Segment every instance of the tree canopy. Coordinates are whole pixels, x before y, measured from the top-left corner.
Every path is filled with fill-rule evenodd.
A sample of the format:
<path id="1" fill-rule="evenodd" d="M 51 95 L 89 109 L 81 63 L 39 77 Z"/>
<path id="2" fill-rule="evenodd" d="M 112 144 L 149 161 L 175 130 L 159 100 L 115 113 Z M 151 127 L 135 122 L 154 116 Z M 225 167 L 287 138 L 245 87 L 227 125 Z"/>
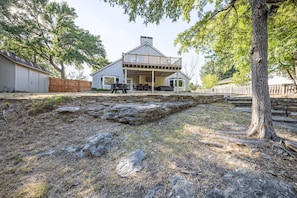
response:
<path id="1" fill-rule="evenodd" d="M 251 61 L 249 52 L 252 35 L 251 23 L 252 23 L 250 6 L 247 4 L 237 3 L 235 9 L 230 10 L 228 13 L 222 12 L 218 14 L 216 18 L 212 19 L 209 23 L 208 29 L 198 29 L 198 33 L 194 39 L 189 29 L 179 35 L 176 41 L 182 43 L 181 51 L 187 50 L 188 47 L 186 43 L 196 42 L 200 43 L 196 49 L 202 51 L 206 54 L 206 64 L 202 67 L 201 78 L 205 75 L 211 74 L 216 75 L 220 81 L 221 72 L 216 72 L 216 74 L 209 72 L 214 70 L 224 72 L 230 69 L 230 67 L 234 67 L 233 82 L 236 84 L 242 84 L 250 80 L 251 66 L 250 68 Z M 289 1 L 287 1 L 277 6 L 273 5 L 269 7 L 278 8 L 277 13 L 271 11 L 268 21 L 268 29 L 269 39 L 268 44 L 269 48 L 268 53 L 268 66 L 270 71 L 276 71 L 286 73 L 293 80 L 297 81 L 296 68 L 294 67 L 293 52 L 296 51 L 297 41 L 296 31 L 297 27 L 296 23 L 297 19 L 296 12 L 297 8 L 295 4 Z M 199 38 L 203 38 L 203 42 L 199 39 Z M 208 62 L 212 62 L 211 66 Z"/>
<path id="2" fill-rule="evenodd" d="M 77 16 L 74 9 L 68 6 L 65 2 L 59 3 L 46 0 L 11 0 L 0 3 L 0 26 L 1 48 L 15 53 L 24 58 L 45 66 L 55 76 L 60 76 L 65 79 L 65 71 L 66 65 L 80 70 L 85 64 L 89 64 L 95 70 L 107 64 L 105 49 L 99 36 L 90 34 L 87 30 L 82 29 L 75 25 L 75 19 Z"/>

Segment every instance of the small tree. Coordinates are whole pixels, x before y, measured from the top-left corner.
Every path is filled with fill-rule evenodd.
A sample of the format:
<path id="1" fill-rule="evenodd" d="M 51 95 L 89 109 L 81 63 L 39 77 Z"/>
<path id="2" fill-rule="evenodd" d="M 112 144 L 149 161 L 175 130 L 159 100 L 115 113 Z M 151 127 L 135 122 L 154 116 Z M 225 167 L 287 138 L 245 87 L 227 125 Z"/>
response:
<path id="1" fill-rule="evenodd" d="M 213 75 L 210 74 L 203 76 L 201 80 L 202 82 L 203 87 L 207 89 L 209 89 L 215 86 L 218 81 L 218 79 L 216 75 Z"/>

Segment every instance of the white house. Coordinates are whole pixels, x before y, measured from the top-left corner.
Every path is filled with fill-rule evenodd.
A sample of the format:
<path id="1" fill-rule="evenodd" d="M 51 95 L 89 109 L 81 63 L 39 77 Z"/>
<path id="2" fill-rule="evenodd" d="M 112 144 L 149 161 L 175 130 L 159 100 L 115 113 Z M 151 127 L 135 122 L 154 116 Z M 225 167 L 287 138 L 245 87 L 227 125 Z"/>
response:
<path id="1" fill-rule="evenodd" d="M 40 93 L 44 92 L 48 92 L 49 88 L 49 74 L 50 74 L 47 70 L 40 66 L 36 64 L 20 58 L 13 53 L 5 52 L 7 51 L 0 50 L 0 92 L 40 92 Z"/>
<path id="2" fill-rule="evenodd" d="M 125 53 L 123 53 L 121 58 L 99 70 L 91 74 L 92 78 L 92 87 L 97 88 L 110 89 L 112 83 L 126 83 L 130 90 L 153 90 L 163 90 L 188 91 L 190 78 L 181 72 L 181 67 L 182 59 L 179 57 L 168 57 L 153 46 L 153 38 L 151 37 L 141 36 L 139 46 Z"/>

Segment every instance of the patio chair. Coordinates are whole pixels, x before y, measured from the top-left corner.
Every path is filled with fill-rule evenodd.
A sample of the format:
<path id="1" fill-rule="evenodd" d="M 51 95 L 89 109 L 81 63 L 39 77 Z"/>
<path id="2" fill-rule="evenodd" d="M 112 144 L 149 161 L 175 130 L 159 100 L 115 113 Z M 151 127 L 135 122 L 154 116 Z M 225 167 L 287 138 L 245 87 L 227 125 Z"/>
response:
<path id="1" fill-rule="evenodd" d="M 149 89 L 149 85 L 148 84 L 144 84 L 143 86 L 143 90 L 144 90 L 148 91 Z"/>
<path id="2" fill-rule="evenodd" d="M 137 86 L 137 90 L 143 90 L 143 85 L 142 84 L 138 84 Z"/>

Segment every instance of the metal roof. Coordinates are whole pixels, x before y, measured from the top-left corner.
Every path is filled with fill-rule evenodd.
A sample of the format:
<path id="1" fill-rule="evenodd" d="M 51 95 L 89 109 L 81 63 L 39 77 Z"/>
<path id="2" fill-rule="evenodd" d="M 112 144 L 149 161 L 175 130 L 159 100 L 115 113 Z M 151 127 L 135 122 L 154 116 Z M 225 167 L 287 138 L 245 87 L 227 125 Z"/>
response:
<path id="1" fill-rule="evenodd" d="M 14 53 L 9 52 L 2 50 L 0 50 L 0 55 L 4 56 L 5 57 L 11 61 L 17 64 L 33 69 L 38 70 L 44 73 L 49 73 L 47 74 L 51 73 L 48 71 L 43 67 L 37 64 L 21 58 L 19 57 Z"/>

